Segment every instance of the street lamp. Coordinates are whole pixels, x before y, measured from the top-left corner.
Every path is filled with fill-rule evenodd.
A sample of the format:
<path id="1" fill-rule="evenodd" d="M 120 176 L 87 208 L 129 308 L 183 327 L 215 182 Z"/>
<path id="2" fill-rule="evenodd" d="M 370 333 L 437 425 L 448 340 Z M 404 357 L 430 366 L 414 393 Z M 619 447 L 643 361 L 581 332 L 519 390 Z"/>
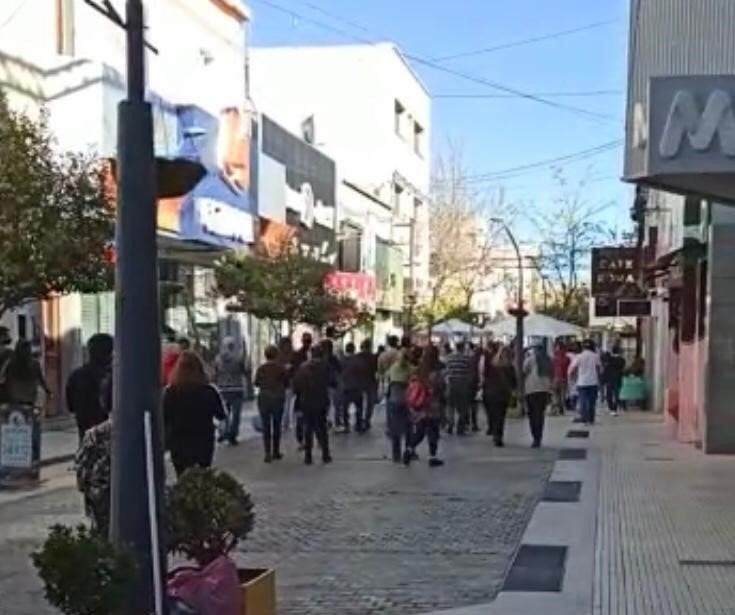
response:
<path id="1" fill-rule="evenodd" d="M 152 109 L 145 99 L 145 69 L 144 10 L 142 0 L 127 0 L 124 21 L 109 0 L 84 0 L 88 4 L 126 32 L 127 98 L 118 106 L 118 141 L 117 162 L 118 196 L 116 230 L 116 311 L 113 419 L 111 510 L 111 539 L 131 550 L 138 564 L 137 587 L 126 595 L 125 614 L 165 613 L 163 590 L 166 571 L 166 560 L 160 533 L 162 514 L 164 472 L 162 426 L 160 407 L 160 343 L 156 227 L 157 169 L 154 157 Z M 173 191 L 183 190 L 186 186 L 176 186 Z M 196 171 L 190 181 L 196 181 Z"/>
<path id="2" fill-rule="evenodd" d="M 524 319 L 527 314 L 524 308 L 524 299 L 523 295 L 524 291 L 523 260 L 522 255 L 517 240 L 509 227 L 503 219 L 499 218 L 491 218 L 490 222 L 501 225 L 508 237 L 516 253 L 517 259 L 518 277 L 517 304 L 516 308 L 510 310 L 511 315 L 516 317 L 515 360 L 516 373 L 517 371 L 519 406 L 523 412 L 524 407 L 525 389 L 525 382 L 523 370 L 524 356 Z"/>

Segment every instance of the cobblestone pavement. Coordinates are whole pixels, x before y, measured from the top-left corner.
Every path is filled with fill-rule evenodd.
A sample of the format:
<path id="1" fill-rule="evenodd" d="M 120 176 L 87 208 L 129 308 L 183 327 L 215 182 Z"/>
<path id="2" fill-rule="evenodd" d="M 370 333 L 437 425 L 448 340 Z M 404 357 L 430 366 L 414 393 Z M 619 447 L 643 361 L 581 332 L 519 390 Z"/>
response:
<path id="1" fill-rule="evenodd" d="M 387 443 L 377 428 L 371 436 L 333 436 L 334 464 L 305 467 L 291 445 L 283 462 L 263 465 L 259 443 L 251 440 L 236 448 L 219 449 L 216 464 L 236 474 L 253 494 L 256 507 L 256 529 L 236 557 L 252 567 L 276 567 L 280 615 L 368 615 L 373 613 L 409 615 L 444 608 L 489 602 L 497 594 L 507 568 L 557 455 L 553 449 L 530 450 L 527 429 L 522 422 L 510 422 L 506 449 L 494 449 L 485 435 L 442 439 L 442 453 L 448 465 L 430 470 L 425 461 L 426 450 L 419 451 L 423 458 L 409 468 L 386 461 Z M 45 606 L 27 555 L 42 538 L 46 527 L 56 522 L 73 523 L 80 519 L 80 502 L 73 489 L 66 487 L 0 506 L 0 615 L 44 615 L 52 612 Z"/>

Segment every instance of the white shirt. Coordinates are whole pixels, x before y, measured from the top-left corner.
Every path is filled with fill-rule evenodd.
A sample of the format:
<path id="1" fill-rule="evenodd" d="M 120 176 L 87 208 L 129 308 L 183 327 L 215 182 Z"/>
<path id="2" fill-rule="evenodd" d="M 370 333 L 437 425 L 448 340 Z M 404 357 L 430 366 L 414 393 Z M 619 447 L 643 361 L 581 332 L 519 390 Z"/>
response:
<path id="1" fill-rule="evenodd" d="M 593 350 L 585 350 L 580 354 L 575 356 L 569 368 L 569 374 L 571 379 L 576 373 L 576 387 L 599 386 L 599 374 L 601 370 L 601 362 L 599 356 Z"/>

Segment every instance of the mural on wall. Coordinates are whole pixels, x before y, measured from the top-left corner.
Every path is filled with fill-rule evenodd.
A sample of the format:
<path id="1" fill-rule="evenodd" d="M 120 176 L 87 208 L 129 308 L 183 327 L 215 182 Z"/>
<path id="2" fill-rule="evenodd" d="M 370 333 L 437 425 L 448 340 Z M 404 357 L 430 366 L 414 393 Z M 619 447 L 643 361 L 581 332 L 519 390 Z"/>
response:
<path id="1" fill-rule="evenodd" d="M 191 192 L 180 198 L 160 200 L 158 207 L 158 220 L 159 228 L 179 235 L 183 238 L 220 246 L 233 248 L 254 242 L 254 215 L 256 211 L 255 170 L 250 162 L 256 159 L 253 153 L 252 127 L 246 114 L 236 107 L 225 107 L 217 118 L 194 105 L 178 109 L 178 149 L 176 156 L 198 161 L 206 168 L 207 173 Z"/>

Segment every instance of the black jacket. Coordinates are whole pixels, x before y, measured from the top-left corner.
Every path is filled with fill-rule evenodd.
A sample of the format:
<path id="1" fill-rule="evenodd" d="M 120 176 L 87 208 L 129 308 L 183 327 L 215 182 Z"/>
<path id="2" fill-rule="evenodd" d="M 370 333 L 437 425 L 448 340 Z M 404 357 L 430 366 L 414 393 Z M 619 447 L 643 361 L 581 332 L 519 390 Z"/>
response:
<path id="1" fill-rule="evenodd" d="M 337 386 L 333 371 L 325 360 L 309 360 L 298 369 L 294 377 L 293 387 L 298 400 L 298 408 L 304 413 L 325 413 L 329 410 L 330 400 L 329 389 Z"/>
<path id="2" fill-rule="evenodd" d="M 110 408 L 111 385 L 110 387 L 111 375 L 108 367 L 88 363 L 73 371 L 67 382 L 66 389 L 66 401 L 69 412 L 75 416 L 80 431 L 85 431 L 107 420 Z"/>

